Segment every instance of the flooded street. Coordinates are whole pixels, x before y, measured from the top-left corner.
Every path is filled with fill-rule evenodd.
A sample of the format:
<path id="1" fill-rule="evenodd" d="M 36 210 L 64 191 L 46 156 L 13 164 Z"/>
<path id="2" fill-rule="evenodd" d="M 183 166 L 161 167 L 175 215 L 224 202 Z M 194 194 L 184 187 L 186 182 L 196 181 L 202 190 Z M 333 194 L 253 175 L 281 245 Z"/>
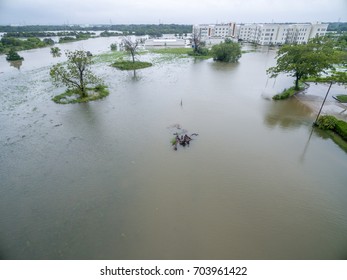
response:
<path id="1" fill-rule="evenodd" d="M 244 54 L 236 65 L 189 58 L 163 59 L 160 55 L 146 54 L 139 59 L 152 62 L 155 66 L 135 72 L 122 72 L 103 63 L 93 65 L 95 72 L 101 76 L 109 87 L 110 95 L 104 99 L 86 104 L 57 105 L 50 99 L 65 90 L 53 86 L 49 76 L 49 67 L 65 58 L 52 58 L 49 48 L 20 52 L 25 59 L 20 69 L 10 66 L 3 54 L 0 58 L 0 259 L 347 259 L 347 154 L 330 139 L 322 137 L 314 131 L 307 145 L 315 115 L 296 99 L 278 102 L 272 101 L 271 96 L 292 84 L 292 79 L 283 76 L 269 80 L 265 71 L 275 63 L 276 50 L 263 47 Z M 61 50 L 83 48 L 97 54 L 107 51 L 116 38 L 100 38 L 61 45 Z M 173 150 L 170 143 L 174 123 L 193 133 L 199 133 L 188 147 Z"/>

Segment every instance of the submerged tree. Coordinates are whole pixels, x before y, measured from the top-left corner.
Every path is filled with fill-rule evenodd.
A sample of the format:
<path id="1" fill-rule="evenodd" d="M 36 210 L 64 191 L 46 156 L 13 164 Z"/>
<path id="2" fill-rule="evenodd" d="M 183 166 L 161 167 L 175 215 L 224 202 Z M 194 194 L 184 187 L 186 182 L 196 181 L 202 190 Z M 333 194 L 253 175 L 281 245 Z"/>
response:
<path id="1" fill-rule="evenodd" d="M 24 60 L 24 58 L 19 55 L 12 47 L 9 52 L 6 56 L 6 60 L 11 61 L 17 61 Z"/>
<path id="2" fill-rule="evenodd" d="M 230 40 L 231 39 L 226 39 L 224 43 L 221 43 L 212 47 L 213 58 L 215 61 L 230 62 L 237 62 L 241 56 L 241 49 L 240 44 L 237 43 Z"/>
<path id="3" fill-rule="evenodd" d="M 198 53 L 199 49 L 201 45 L 201 30 L 197 28 L 194 27 L 193 29 L 192 36 L 192 45 L 194 52 L 194 53 Z"/>
<path id="4" fill-rule="evenodd" d="M 60 57 L 61 55 L 61 51 L 59 47 L 52 47 L 50 52 L 52 52 L 50 53 L 54 56 L 52 57 Z"/>
<path id="5" fill-rule="evenodd" d="M 50 71 L 50 74 L 54 82 L 58 85 L 64 85 L 73 90 L 82 97 L 88 97 L 87 86 L 90 85 L 100 83 L 100 79 L 91 72 L 90 67 L 92 63 L 91 57 L 85 51 L 79 50 L 75 51 L 66 51 L 65 53 L 68 59 L 66 65 L 59 63 L 53 66 Z"/>
<path id="6" fill-rule="evenodd" d="M 330 69 L 334 69 L 334 65 L 337 61 L 337 57 L 334 49 L 334 45 L 331 40 L 324 38 L 315 38 L 310 40 L 307 44 L 297 45 L 285 45 L 280 48 L 276 56 L 277 60 L 277 65 L 266 70 L 271 78 L 276 77 L 281 73 L 286 73 L 295 78 L 295 89 L 299 90 L 299 83 L 300 79 L 304 79 L 310 76 L 316 76 Z"/>

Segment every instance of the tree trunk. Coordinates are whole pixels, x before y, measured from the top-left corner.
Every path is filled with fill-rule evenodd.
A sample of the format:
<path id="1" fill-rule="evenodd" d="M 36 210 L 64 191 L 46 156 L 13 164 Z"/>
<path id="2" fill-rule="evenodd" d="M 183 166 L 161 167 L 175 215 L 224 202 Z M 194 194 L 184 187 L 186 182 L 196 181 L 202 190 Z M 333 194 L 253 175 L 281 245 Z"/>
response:
<path id="1" fill-rule="evenodd" d="M 299 90 L 299 82 L 300 78 L 298 74 L 296 74 L 295 87 L 296 90 Z"/>
<path id="2" fill-rule="evenodd" d="M 86 97 L 88 96 L 86 90 L 83 77 L 83 70 L 80 70 L 80 85 L 81 97 Z"/>

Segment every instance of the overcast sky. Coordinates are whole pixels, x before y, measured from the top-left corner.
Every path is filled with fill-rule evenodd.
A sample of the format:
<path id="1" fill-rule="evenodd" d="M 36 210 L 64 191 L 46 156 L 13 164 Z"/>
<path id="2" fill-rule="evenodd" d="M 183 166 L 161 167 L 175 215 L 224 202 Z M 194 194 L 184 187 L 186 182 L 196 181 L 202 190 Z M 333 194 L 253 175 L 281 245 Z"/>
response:
<path id="1" fill-rule="evenodd" d="M 324 22 L 339 21 L 347 21 L 347 0 L 141 0 L 24 0 L 0 0 L 0 24 L 68 24 L 91 24 L 100 23 L 111 24 L 151 23 L 155 24 L 162 23 L 168 24 L 173 23 L 184 24 L 230 22 L 244 23 L 261 22 L 307 22 L 320 21 Z"/>

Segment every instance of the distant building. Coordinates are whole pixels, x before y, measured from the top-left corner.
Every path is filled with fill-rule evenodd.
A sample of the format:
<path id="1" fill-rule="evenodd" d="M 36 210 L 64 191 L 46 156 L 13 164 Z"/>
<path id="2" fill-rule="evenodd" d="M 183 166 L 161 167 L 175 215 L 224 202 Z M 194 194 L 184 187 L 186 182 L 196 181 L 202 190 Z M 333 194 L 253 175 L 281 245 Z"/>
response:
<path id="1" fill-rule="evenodd" d="M 315 23 L 306 23 L 300 24 L 296 23 L 292 24 L 270 23 L 266 23 L 264 24 L 241 24 L 237 26 L 237 37 L 238 39 L 246 42 L 250 42 L 262 45 L 279 45 L 289 43 L 296 43 L 300 44 L 307 43 L 309 39 L 319 36 L 324 36 L 326 33 L 329 24 Z"/>
<path id="2" fill-rule="evenodd" d="M 202 24 L 194 25 L 193 28 L 193 33 L 196 32 L 201 35 L 202 40 L 205 40 L 211 38 L 218 38 L 235 37 L 236 35 L 236 23 L 235 23 L 229 22 L 231 23 L 213 24 Z"/>
<path id="3" fill-rule="evenodd" d="M 186 46 L 186 40 L 182 39 L 168 38 L 162 38 L 160 39 L 147 39 L 145 42 L 145 47 L 182 47 Z"/>

